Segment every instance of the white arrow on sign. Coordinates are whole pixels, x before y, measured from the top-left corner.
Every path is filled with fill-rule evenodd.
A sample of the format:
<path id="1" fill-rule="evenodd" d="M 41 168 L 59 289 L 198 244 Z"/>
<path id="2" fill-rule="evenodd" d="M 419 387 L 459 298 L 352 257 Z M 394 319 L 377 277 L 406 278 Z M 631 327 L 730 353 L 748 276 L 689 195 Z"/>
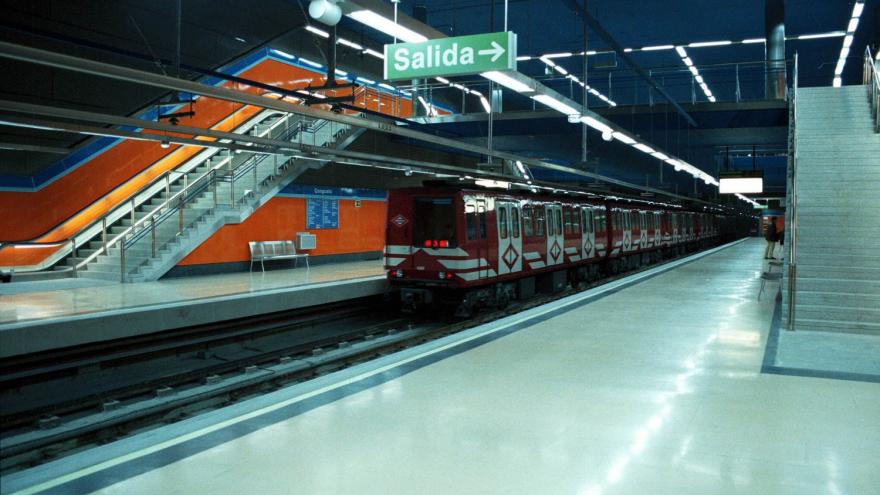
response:
<path id="1" fill-rule="evenodd" d="M 489 49 L 479 50 L 478 53 L 480 55 L 494 55 L 491 59 L 492 62 L 494 62 L 506 51 L 503 46 L 499 44 L 493 40 L 491 44 L 493 48 Z"/>

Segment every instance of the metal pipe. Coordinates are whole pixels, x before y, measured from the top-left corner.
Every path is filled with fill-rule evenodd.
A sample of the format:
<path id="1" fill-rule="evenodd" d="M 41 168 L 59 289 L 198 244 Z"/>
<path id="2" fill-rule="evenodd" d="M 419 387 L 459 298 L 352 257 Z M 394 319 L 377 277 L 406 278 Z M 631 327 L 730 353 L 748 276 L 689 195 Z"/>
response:
<path id="1" fill-rule="evenodd" d="M 72 257 L 76 259 L 76 241 L 75 237 L 72 237 L 71 240 L 72 247 L 71 248 Z M 73 262 L 73 268 L 72 266 L 73 273 L 73 277 L 76 278 L 78 277 L 77 270 L 77 264 Z"/>
<path id="2" fill-rule="evenodd" d="M 156 235 L 155 216 L 151 216 L 151 252 L 152 258 L 156 258 Z"/>
<path id="3" fill-rule="evenodd" d="M 123 284 L 126 282 L 125 265 L 125 241 L 124 237 L 119 241 L 120 255 L 120 280 Z"/>
<path id="4" fill-rule="evenodd" d="M 784 99 L 786 87 L 785 46 L 785 13 L 784 0 L 765 0 L 765 57 L 767 65 L 766 76 L 766 99 Z"/>
<path id="5" fill-rule="evenodd" d="M 224 100 L 247 104 L 294 114 L 343 123 L 348 125 L 433 143 L 437 145 L 482 155 L 491 155 L 502 159 L 519 160 L 527 165 L 573 173 L 579 173 L 576 169 L 527 158 L 510 153 L 488 150 L 483 147 L 396 126 L 301 105 L 296 105 L 282 101 L 220 87 L 209 86 L 194 82 L 70 56 L 4 42 L 0 42 L 0 56 L 16 60 L 23 61 L 140 84 L 192 93 Z M 614 183 L 637 190 L 644 190 L 641 186 L 627 183 L 596 174 L 590 174 L 605 182 Z M 596 115 L 600 121 L 605 120 Z"/>

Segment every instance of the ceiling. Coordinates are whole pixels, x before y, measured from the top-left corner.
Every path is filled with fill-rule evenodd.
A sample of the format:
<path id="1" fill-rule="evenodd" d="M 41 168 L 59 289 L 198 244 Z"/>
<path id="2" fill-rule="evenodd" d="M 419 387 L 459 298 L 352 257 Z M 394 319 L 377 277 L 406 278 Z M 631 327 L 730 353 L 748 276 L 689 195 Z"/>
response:
<path id="1" fill-rule="evenodd" d="M 615 54 L 589 56 L 589 84 L 621 104 L 615 109 L 591 97 L 589 106 L 638 135 L 678 139 L 676 146 L 683 156 L 700 156 L 708 170 L 728 144 L 744 149 L 758 143 L 777 154 L 784 145 L 787 114 L 776 106 L 749 108 L 711 107 L 699 90 L 693 90 L 690 74 L 675 50 L 639 51 L 646 46 L 764 37 L 764 0 L 709 1 L 701 0 L 588 0 L 588 10 L 622 46 L 636 49 L 629 55 L 694 114 L 699 126 L 692 130 Z M 177 0 L 30 0 L 0 0 L 0 39 L 158 72 L 157 58 L 165 61 L 162 71 L 176 73 Z M 313 57 L 317 46 L 313 35 L 305 31 L 307 0 L 181 0 L 181 77 L 196 78 L 186 65 L 213 69 L 264 44 Z M 0 70 L 18 77 L 0 79 L 0 98 L 127 115 L 162 97 L 161 90 L 0 59 Z M 584 50 L 583 21 L 570 6 L 585 0 L 513 0 L 509 2 L 508 28 L 517 33 L 520 56 Z M 740 100 L 764 102 L 763 43 L 687 49 L 689 54 L 721 103 Z M 580 159 L 580 131 L 557 116 L 505 123 L 496 129 L 509 150 L 573 164 Z M 423 8 L 429 25 L 451 36 L 504 30 L 503 0 L 403 0 L 399 6 L 406 15 Z M 845 30 L 852 8 L 853 0 L 787 0 L 785 18 L 787 36 Z M 800 85 L 830 85 L 842 42 L 839 38 L 787 41 L 786 56 L 790 59 L 798 52 Z M 880 40 L 880 0 L 868 0 L 844 74 L 844 84 L 858 84 L 861 79 L 861 48 Z M 55 153 L 0 149 L 0 175 L 31 175 L 63 156 Z M 0 127 L 0 141 L 70 149 L 83 140 L 80 136 Z M 576 86 L 536 60 L 520 61 L 519 70 L 580 101 Z M 602 172 L 638 182 L 655 167 L 637 163 L 641 157 L 615 154 Z M 391 38 L 344 17 L 340 34 L 377 49 Z M 374 59 L 339 48 L 339 63 L 347 69 L 361 69 L 374 74 L 380 68 Z M 471 140 L 485 139 L 485 122 L 471 125 L 442 125 L 444 132 Z M 504 110 L 530 110 L 531 100 L 505 91 Z M 573 74 L 583 75 L 583 56 L 555 59 Z M 608 51 L 609 45 L 591 30 L 587 40 L 588 50 Z M 450 89 L 435 96 L 453 101 L 461 97 Z M 681 133 L 700 137 L 681 149 Z M 605 144 L 590 140 L 594 160 Z M 544 150 L 535 149 L 535 143 L 544 143 Z"/>

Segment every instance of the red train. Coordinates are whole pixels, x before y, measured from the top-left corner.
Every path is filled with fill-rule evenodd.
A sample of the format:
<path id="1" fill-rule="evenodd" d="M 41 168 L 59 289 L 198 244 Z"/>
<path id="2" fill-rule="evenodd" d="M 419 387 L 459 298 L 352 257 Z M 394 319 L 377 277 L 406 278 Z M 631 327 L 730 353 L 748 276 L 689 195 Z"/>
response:
<path id="1" fill-rule="evenodd" d="M 389 194 L 385 266 L 392 284 L 399 287 L 405 307 L 414 308 L 424 304 L 455 303 L 460 313 L 466 314 L 480 306 L 504 306 L 512 299 L 529 297 L 533 292 L 559 290 L 569 283 L 573 284 L 654 262 L 665 257 L 721 242 L 724 216 L 655 205 L 637 200 L 579 199 L 500 190 L 448 187 L 392 190 Z"/>

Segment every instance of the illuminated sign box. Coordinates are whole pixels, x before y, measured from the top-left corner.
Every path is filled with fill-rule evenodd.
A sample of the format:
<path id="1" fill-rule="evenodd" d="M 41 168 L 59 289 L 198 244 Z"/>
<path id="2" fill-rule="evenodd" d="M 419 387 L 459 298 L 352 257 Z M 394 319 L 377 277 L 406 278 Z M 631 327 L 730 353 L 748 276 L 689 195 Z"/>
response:
<path id="1" fill-rule="evenodd" d="M 723 194 L 746 193 L 763 193 L 763 173 L 759 171 L 722 171 L 720 174 L 720 181 L 719 192 Z"/>

